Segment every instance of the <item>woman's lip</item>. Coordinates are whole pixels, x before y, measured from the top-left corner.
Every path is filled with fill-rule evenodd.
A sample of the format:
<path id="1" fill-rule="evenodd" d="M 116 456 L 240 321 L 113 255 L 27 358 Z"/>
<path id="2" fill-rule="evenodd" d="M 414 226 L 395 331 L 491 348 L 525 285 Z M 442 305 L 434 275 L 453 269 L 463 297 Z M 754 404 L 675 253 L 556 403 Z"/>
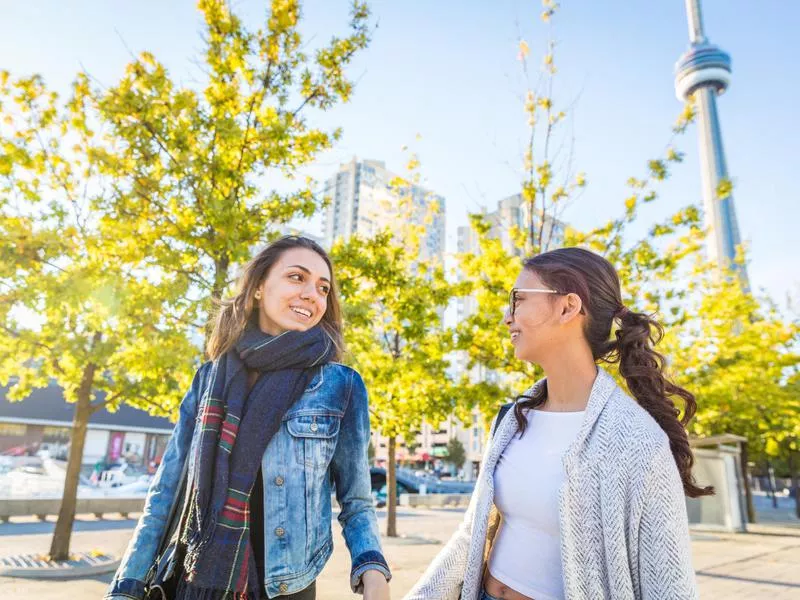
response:
<path id="1" fill-rule="evenodd" d="M 297 317 L 302 320 L 307 321 L 311 319 L 311 317 L 295 311 L 294 309 L 290 309 L 290 313 L 291 312 Z"/>

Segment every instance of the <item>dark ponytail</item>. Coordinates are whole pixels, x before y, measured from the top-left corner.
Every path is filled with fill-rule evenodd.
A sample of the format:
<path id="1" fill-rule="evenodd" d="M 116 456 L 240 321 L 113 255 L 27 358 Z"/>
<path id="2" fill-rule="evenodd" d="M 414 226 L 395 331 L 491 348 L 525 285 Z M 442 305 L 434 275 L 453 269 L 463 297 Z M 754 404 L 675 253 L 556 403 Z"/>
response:
<path id="1" fill-rule="evenodd" d="M 696 412 L 696 401 L 691 393 L 670 381 L 664 374 L 666 359 L 653 348 L 662 339 L 664 331 L 660 323 L 646 314 L 631 311 L 622 303 L 619 278 L 613 266 L 601 256 L 580 248 L 563 248 L 538 255 L 524 261 L 524 268 L 532 270 L 549 286 L 562 293 L 575 293 L 581 298 L 587 317 L 584 332 L 595 360 L 610 363 L 619 363 L 619 370 L 630 392 L 641 406 L 653 417 L 668 437 L 672 454 L 681 477 L 685 494 L 692 498 L 715 493 L 712 486 L 702 487 L 697 486 L 692 475 L 694 460 L 685 427 Z M 525 430 L 526 420 L 522 410 L 538 407 L 547 399 L 547 387 L 545 383 L 530 396 L 520 396 L 515 406 L 515 416 L 521 431 Z M 679 418 L 680 413 L 673 400 L 677 396 L 683 403 L 683 416 Z M 620 324 L 613 337 L 611 332 L 615 319 Z"/>
<path id="2" fill-rule="evenodd" d="M 671 450 L 682 480 L 685 494 L 692 498 L 713 494 L 713 486 L 698 487 L 691 473 L 694 459 L 685 427 L 695 414 L 697 406 L 693 394 L 670 381 L 664 374 L 666 363 L 665 357 L 653 349 L 663 337 L 664 331 L 661 324 L 646 314 L 631 311 L 623 306 L 618 312 L 620 326 L 616 333 L 615 351 L 607 358 L 612 362 L 619 361 L 619 371 L 626 381 L 627 387 L 636 400 L 656 421 L 668 436 Z M 683 401 L 683 416 L 679 419 L 680 413 L 673 400 L 675 396 Z"/>

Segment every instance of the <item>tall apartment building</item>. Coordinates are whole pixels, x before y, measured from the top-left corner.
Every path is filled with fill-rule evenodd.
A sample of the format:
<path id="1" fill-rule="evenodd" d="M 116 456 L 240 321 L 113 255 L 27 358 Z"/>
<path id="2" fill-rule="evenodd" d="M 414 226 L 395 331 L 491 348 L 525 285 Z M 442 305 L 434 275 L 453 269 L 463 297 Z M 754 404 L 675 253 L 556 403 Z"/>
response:
<path id="1" fill-rule="evenodd" d="M 421 186 L 411 183 L 398 186 L 394 184 L 403 178 L 387 169 L 384 161 L 368 160 L 354 160 L 341 164 L 337 173 L 325 180 L 323 192 L 331 201 L 323 214 L 322 230 L 326 248 L 330 248 L 337 239 L 346 239 L 355 234 L 368 238 L 387 228 L 395 233 L 405 224 L 425 225 L 420 251 L 422 260 L 434 259 L 444 263 L 445 241 L 445 198 Z M 424 462 L 443 456 L 450 437 L 450 430 L 444 426 L 436 430 L 426 422 L 422 427 L 413 448 L 412 454 L 404 444 L 398 444 L 397 459 L 404 461 Z M 388 453 L 388 439 L 373 432 L 372 439 L 377 462 L 385 461 Z M 438 203 L 438 211 L 431 212 L 433 202 Z"/>
<path id="2" fill-rule="evenodd" d="M 496 209 L 491 212 L 484 212 L 484 217 L 490 226 L 489 237 L 499 239 L 507 252 L 519 256 L 523 255 L 524 249 L 513 242 L 512 231 L 515 227 L 526 232 L 531 224 L 530 209 L 520 193 L 499 200 Z M 482 426 L 484 418 L 476 408 L 472 415 L 472 423 L 466 428 L 457 421 L 452 436 L 457 437 L 462 441 L 467 452 L 468 463 L 472 463 L 472 473 L 476 474 L 482 456 L 486 433 Z M 534 214 L 533 223 L 537 237 L 541 237 L 543 247 L 550 249 L 560 246 L 564 240 L 565 223 L 546 214 L 544 221 L 544 227 L 540 227 L 542 222 L 539 216 Z M 458 253 L 479 252 L 478 236 L 470 226 L 458 227 Z M 465 319 L 478 309 L 476 299 L 468 297 L 459 299 L 456 308 L 458 320 Z M 494 381 L 499 375 L 477 366 L 470 375 L 476 381 Z M 466 357 L 460 357 L 458 368 L 466 370 Z"/>
<path id="3" fill-rule="evenodd" d="M 467 426 L 453 416 L 437 427 L 427 422 L 423 423 L 410 450 L 405 443 L 398 443 L 396 457 L 398 461 L 420 465 L 432 466 L 438 461 L 447 462 L 447 445 L 452 438 L 458 439 L 465 449 L 466 461 L 462 468 L 466 480 L 473 480 L 477 475 L 486 434 L 479 411 L 475 410 L 471 416 L 471 422 Z M 384 464 L 388 455 L 388 438 L 373 431 L 371 439 L 375 453 L 375 459 L 378 464 Z"/>
<path id="4" fill-rule="evenodd" d="M 530 221 L 530 208 L 520 193 L 502 199 L 498 201 L 496 210 L 489 212 L 484 211 L 483 216 L 490 225 L 489 237 L 502 240 L 503 246 L 508 252 L 520 256 L 524 253 L 524 249 L 514 244 L 510 234 L 513 227 L 527 231 Z M 551 249 L 559 246 L 563 242 L 565 227 L 564 222 L 549 215 L 545 216 L 543 227 L 539 227 L 541 221 L 539 215 L 533 214 L 533 224 L 538 238 L 541 229 L 544 247 Z M 476 234 L 469 225 L 458 228 L 458 252 L 473 252 L 478 250 L 478 239 Z"/>
<path id="5" fill-rule="evenodd" d="M 521 194 L 516 194 L 499 200 L 495 211 L 483 213 L 484 219 L 490 224 L 489 237 L 499 239 L 507 252 L 519 256 L 523 255 L 524 249 L 513 242 L 511 231 L 515 228 L 525 231 L 529 228 L 531 220 L 529 216 L 530 210 L 529 206 L 524 200 Z M 541 222 L 538 216 L 534 214 L 533 223 L 537 238 L 541 237 L 545 248 L 552 249 L 558 247 L 563 243 L 565 229 L 565 223 L 546 214 L 543 227 L 539 226 Z M 479 248 L 478 236 L 471 226 L 459 226 L 457 233 L 457 249 L 459 253 L 477 252 Z M 477 310 L 477 304 L 473 298 L 460 298 L 457 304 L 457 319 L 462 320 Z"/>
<path id="6" fill-rule="evenodd" d="M 323 216 L 323 236 L 329 248 L 337 238 L 347 239 L 354 234 L 370 237 L 385 228 L 395 231 L 405 223 L 410 222 L 421 225 L 425 216 L 434 201 L 440 208 L 432 217 L 432 221 L 426 225 L 422 241 L 421 256 L 424 260 L 435 258 L 442 261 L 444 257 L 445 227 L 445 198 L 418 185 L 409 184 L 400 191 L 391 183 L 401 178 L 387 169 L 383 161 L 369 160 L 359 161 L 355 159 L 341 165 L 338 171 L 324 183 L 324 193 L 332 199 Z M 401 207 L 401 199 L 407 197 L 411 199 L 411 207 Z"/>

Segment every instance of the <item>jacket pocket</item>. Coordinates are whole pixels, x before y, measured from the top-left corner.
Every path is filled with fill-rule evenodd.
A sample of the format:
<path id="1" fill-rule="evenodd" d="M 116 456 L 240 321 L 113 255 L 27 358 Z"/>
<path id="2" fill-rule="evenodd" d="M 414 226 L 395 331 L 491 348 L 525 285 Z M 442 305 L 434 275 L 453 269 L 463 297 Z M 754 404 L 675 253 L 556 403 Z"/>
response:
<path id="1" fill-rule="evenodd" d="M 309 467 L 317 467 L 326 468 L 332 459 L 341 422 L 341 417 L 325 414 L 295 414 L 286 421 L 287 429 L 292 438 L 292 443 L 296 462 L 301 465 Z"/>

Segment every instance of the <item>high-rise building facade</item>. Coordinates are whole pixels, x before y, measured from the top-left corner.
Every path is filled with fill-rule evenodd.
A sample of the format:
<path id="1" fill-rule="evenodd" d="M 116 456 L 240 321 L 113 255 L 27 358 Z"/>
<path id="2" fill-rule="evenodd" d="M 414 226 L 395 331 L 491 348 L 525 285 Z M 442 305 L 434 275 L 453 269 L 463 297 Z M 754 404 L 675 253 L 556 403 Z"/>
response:
<path id="1" fill-rule="evenodd" d="M 490 226 L 488 237 L 500 240 L 504 249 L 511 254 L 522 257 L 525 249 L 516 244 L 511 234 L 514 228 L 527 232 L 533 226 L 535 239 L 541 240 L 540 244 L 544 250 L 557 248 L 563 243 L 565 228 L 565 224 L 560 220 L 545 214 L 543 226 L 539 215 L 530 216 L 531 208 L 520 193 L 501 199 L 497 204 L 497 208 L 491 212 L 484 212 L 483 217 Z M 468 225 L 457 228 L 457 248 L 459 253 L 474 253 L 479 251 L 479 240 L 475 231 Z M 459 298 L 457 308 L 457 318 L 461 321 L 478 309 L 474 298 Z"/>
<path id="2" fill-rule="evenodd" d="M 383 161 L 354 159 L 341 165 L 338 172 L 325 181 L 323 192 L 331 200 L 323 215 L 322 231 L 326 247 L 330 248 L 337 239 L 346 239 L 355 234 L 368 238 L 385 229 L 398 233 L 406 224 L 425 225 L 421 240 L 420 259 L 443 262 L 445 253 L 445 198 L 407 180 L 388 170 Z M 397 460 L 432 463 L 443 456 L 447 443 L 455 431 L 450 420 L 437 429 L 424 422 L 410 451 L 402 441 L 398 439 Z M 376 462 L 383 463 L 388 455 L 388 439 L 373 430 L 372 438 Z"/>
<path id="3" fill-rule="evenodd" d="M 395 231 L 408 222 L 419 225 L 425 224 L 425 231 L 422 239 L 421 256 L 423 260 L 434 259 L 443 260 L 445 235 L 445 198 L 413 183 L 395 185 L 401 178 L 387 169 L 383 161 L 353 159 L 348 163 L 342 164 L 337 172 L 324 183 L 324 194 L 332 199 L 323 216 L 323 234 L 328 248 L 339 238 L 346 239 L 355 234 L 369 237 L 386 228 Z M 437 211 L 430 210 L 435 202 L 439 206 Z M 426 215 L 430 222 L 425 222 Z"/>

